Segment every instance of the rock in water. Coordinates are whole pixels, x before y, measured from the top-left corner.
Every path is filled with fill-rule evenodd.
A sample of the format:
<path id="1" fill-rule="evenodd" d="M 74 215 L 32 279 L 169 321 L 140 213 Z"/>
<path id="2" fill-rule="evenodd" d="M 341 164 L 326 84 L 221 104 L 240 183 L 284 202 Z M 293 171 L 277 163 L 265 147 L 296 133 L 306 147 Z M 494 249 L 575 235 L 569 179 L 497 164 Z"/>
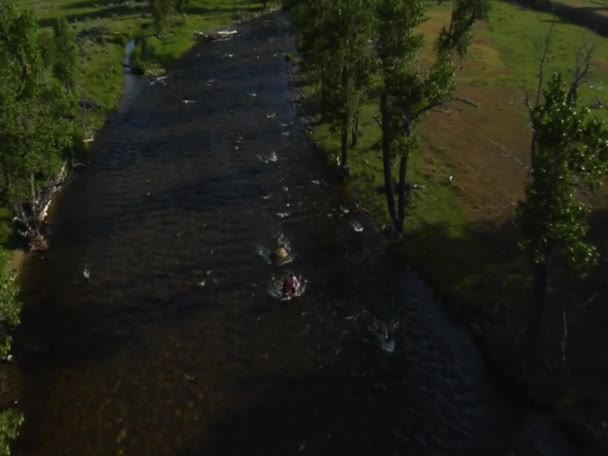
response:
<path id="1" fill-rule="evenodd" d="M 279 264 L 284 262 L 288 260 L 289 256 L 289 254 L 287 250 L 283 247 L 280 247 L 274 251 L 274 258 L 275 262 Z"/>

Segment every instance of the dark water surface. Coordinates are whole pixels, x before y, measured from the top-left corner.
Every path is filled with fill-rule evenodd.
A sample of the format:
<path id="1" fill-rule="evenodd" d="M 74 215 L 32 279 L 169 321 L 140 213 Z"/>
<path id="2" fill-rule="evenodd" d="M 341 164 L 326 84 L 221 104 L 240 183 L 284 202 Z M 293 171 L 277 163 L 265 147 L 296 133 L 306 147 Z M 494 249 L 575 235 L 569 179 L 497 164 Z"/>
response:
<path id="1" fill-rule="evenodd" d="M 282 53 L 295 51 L 286 19 L 279 15 L 244 26 L 234 40 L 197 47 L 164 80 L 149 83 L 122 107 L 96 142 L 89 164 L 63 195 L 50 225 L 52 249 L 43 256 L 29 258 L 24 279 L 27 304 L 18 340 L 18 356 L 25 380 L 21 403 L 27 420 L 16 449 L 19 454 L 77 455 L 150 454 L 263 455 L 406 455 L 575 455 L 546 416 L 517 407 L 493 382 L 468 334 L 445 317 L 435 296 L 414 276 L 391 262 L 381 238 L 330 181 L 308 143 L 290 100 L 289 68 Z M 269 284 L 290 269 L 302 274 L 310 281 L 304 296 L 283 304 L 269 294 Z M 279 237 L 288 240 L 295 254 L 294 261 L 281 269 L 268 263 L 263 254 L 277 245 Z M 388 286 L 388 279 L 400 276 L 399 286 Z M 83 268 L 90 269 L 90 281 L 83 279 Z"/>

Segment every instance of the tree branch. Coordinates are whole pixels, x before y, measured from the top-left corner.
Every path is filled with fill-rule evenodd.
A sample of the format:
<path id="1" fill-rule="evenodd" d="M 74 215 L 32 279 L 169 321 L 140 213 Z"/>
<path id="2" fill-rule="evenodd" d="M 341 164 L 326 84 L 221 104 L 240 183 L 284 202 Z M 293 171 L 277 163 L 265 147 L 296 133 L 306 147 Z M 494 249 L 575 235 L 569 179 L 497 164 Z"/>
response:
<path id="1" fill-rule="evenodd" d="M 414 116 L 414 119 L 417 119 L 424 114 L 430 110 L 434 109 L 434 108 L 442 105 L 446 102 L 444 101 L 440 102 L 430 103 L 417 111 Z"/>
<path id="2" fill-rule="evenodd" d="M 555 21 L 553 21 L 545 39 L 544 47 L 543 52 L 541 56 L 539 68 L 539 81 L 538 85 L 536 98 L 535 105 L 539 105 L 541 96 L 544 82 L 544 71 L 545 67 L 546 59 L 549 53 L 550 49 L 551 40 L 555 24 Z"/>
<path id="3" fill-rule="evenodd" d="M 477 108 L 478 108 L 478 105 L 474 102 L 463 97 L 460 97 L 458 96 L 453 99 L 456 100 L 471 106 Z"/>
<path id="4" fill-rule="evenodd" d="M 595 47 L 588 42 L 584 42 L 577 52 L 576 61 L 576 65 L 574 77 L 569 89 L 567 97 L 567 103 L 571 104 L 576 101 L 578 90 L 585 79 L 589 72 L 591 60 Z"/>

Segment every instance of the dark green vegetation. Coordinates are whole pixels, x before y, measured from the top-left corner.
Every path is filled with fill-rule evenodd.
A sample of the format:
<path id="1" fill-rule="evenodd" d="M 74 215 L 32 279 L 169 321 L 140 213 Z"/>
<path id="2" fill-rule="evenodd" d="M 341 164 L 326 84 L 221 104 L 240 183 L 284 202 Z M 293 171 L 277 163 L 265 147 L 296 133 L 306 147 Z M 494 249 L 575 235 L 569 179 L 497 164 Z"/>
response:
<path id="1" fill-rule="evenodd" d="M 75 56 L 74 38 L 63 19 L 55 24 L 52 36 L 40 35 L 36 19 L 32 12 L 18 12 L 10 1 L 2 1 L 0 5 L 0 124 L 0 199 L 2 206 L 11 208 L 12 214 L 19 222 L 19 229 L 34 243 L 39 242 L 40 215 L 47 200 L 45 196 L 48 182 L 58 175 L 69 155 L 77 133 L 75 126 L 76 104 L 73 93 Z M 9 327 L 17 323 L 19 313 L 13 281 L 6 261 L 2 261 L 2 271 L 0 279 L 1 299 L 0 305 L 2 321 Z M 9 352 L 9 338 L 4 327 L 4 339 L 1 344 L 3 359 Z"/>
<path id="2" fill-rule="evenodd" d="M 517 217 L 523 236 L 523 245 L 534 267 L 534 290 L 535 300 L 526 348 L 528 355 L 534 355 L 536 348 L 536 340 L 541 332 L 548 279 L 548 267 L 556 253 L 562 255 L 571 269 L 583 271 L 597 265 L 598 257 L 597 249 L 589 240 L 589 206 L 581 201 L 581 196 L 593 193 L 601 184 L 608 171 L 608 131 L 605 125 L 590 114 L 590 109 L 577 104 L 577 92 L 588 71 L 592 49 L 582 49 L 573 82 L 566 84 L 559 73 L 554 74 L 546 87 L 542 104 L 540 91 L 543 87 L 544 68 L 541 62 L 539 89 L 535 105 L 529 107 L 533 135 L 531 147 L 531 180 L 526 188 L 524 201 L 520 202 Z"/>
<path id="3" fill-rule="evenodd" d="M 389 222 L 398 233 L 401 221 L 407 217 L 406 238 L 393 243 L 395 254 L 404 256 L 443 295 L 454 315 L 467 320 L 498 366 L 508 375 L 520 380 L 521 349 L 540 339 L 540 356 L 526 374 L 532 394 L 559 407 L 573 407 L 600 422 L 608 408 L 600 378 L 608 379 L 608 366 L 593 353 L 597 345 L 606 344 L 605 334 L 583 313 L 607 288 L 604 262 L 586 272 L 582 281 L 577 267 L 572 273 L 568 253 L 585 254 L 574 259 L 574 265 L 592 264 L 608 252 L 605 225 L 606 192 L 598 188 L 606 169 L 604 112 L 601 108 L 602 89 L 608 80 L 606 41 L 576 26 L 560 24 L 551 38 L 550 49 L 543 59 L 546 85 L 539 85 L 538 69 L 544 41 L 553 18 L 548 14 L 528 11 L 504 2 L 494 2 L 487 22 L 479 22 L 468 47 L 469 59 L 452 58 L 453 68 L 429 90 L 421 89 L 432 77 L 441 47 L 421 37 L 442 37 L 462 3 L 411 2 L 408 12 L 420 10 L 420 16 L 411 15 L 411 33 L 404 36 L 410 47 L 401 49 L 395 65 L 382 65 L 378 53 L 360 104 L 359 140 L 349 157 L 351 176 L 345 183 L 355 199 L 381 223 Z M 382 111 L 377 100 L 384 88 L 382 69 L 408 65 L 411 77 L 395 84 L 411 102 L 400 101 L 397 128 L 402 143 L 383 132 Z M 324 94 L 317 67 L 311 72 L 311 59 L 303 52 L 308 110 L 322 111 Z M 321 123 L 314 134 L 332 165 L 341 153 L 343 140 L 329 124 Z M 445 95 L 419 119 L 413 116 L 430 103 L 424 99 L 443 86 Z M 301 47 L 308 49 L 306 32 L 312 21 L 298 12 Z M 407 142 L 408 119 L 417 119 L 417 141 Z M 526 108 L 525 93 L 535 93 L 541 86 L 538 106 Z M 396 142 L 398 153 L 391 152 L 387 168 L 384 142 Z M 552 243 L 549 257 L 535 255 L 534 250 Z M 563 178 L 555 182 L 541 179 L 541 174 L 556 172 Z M 550 272 L 546 283 L 535 274 L 545 264 Z M 475 2 L 480 14 L 468 16 L 473 20 L 484 17 L 484 8 Z M 530 157 L 531 131 L 529 121 L 537 132 Z M 564 107 L 557 110 L 554 101 L 564 96 Z M 592 41 L 595 50 L 588 54 L 588 41 Z M 574 80 L 576 96 L 568 95 Z M 403 212 L 399 213 L 399 199 L 405 202 Z M 537 198 L 539 190 L 548 194 L 547 198 Z M 418 49 L 409 55 L 405 49 Z M 551 77 L 555 70 L 562 76 Z"/>

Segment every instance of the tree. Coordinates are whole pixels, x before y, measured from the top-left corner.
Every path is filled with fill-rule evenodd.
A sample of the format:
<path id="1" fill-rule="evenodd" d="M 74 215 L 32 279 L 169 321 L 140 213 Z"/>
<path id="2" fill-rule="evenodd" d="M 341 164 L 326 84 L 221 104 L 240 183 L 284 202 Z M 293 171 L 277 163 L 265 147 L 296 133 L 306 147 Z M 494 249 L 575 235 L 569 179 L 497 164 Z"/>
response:
<path id="1" fill-rule="evenodd" d="M 53 28 L 54 32 L 54 49 L 55 47 L 53 66 L 53 72 L 55 76 L 68 90 L 72 90 L 75 85 L 76 64 L 78 55 L 78 48 L 76 42 L 76 36 L 65 18 L 61 18 L 56 21 Z"/>
<path id="2" fill-rule="evenodd" d="M 549 265 L 553 259 L 559 257 L 567 267 L 582 274 L 596 264 L 598 257 L 596 248 L 587 240 L 589 207 L 585 199 L 596 190 L 601 183 L 600 179 L 608 172 L 608 130 L 603 122 L 592 116 L 588 108 L 577 106 L 577 91 L 588 72 L 592 49 L 579 51 L 575 76 L 570 84 L 565 83 L 561 74 L 554 73 L 544 89 L 544 96 L 542 100 L 544 63 L 548 51 L 549 37 L 548 37 L 540 68 L 539 83 L 536 101 L 528 106 L 533 135 L 530 152 L 531 156 L 530 180 L 525 191 L 525 200 L 519 203 L 517 217 L 524 240 L 522 244 L 534 268 L 534 305 L 523 348 L 527 354 L 534 356 L 542 325 L 546 298 Z"/>
<path id="3" fill-rule="evenodd" d="M 157 33 L 160 33 L 166 25 L 167 20 L 174 10 L 174 0 L 149 0 L 152 15 L 154 23 Z"/>
<path id="4" fill-rule="evenodd" d="M 74 123 L 71 118 L 75 102 L 68 97 L 62 84 L 45 65 L 39 41 L 37 20 L 30 11 L 18 12 L 10 0 L 0 0 L 0 198 L 3 203 L 13 207 L 15 215 L 25 224 L 24 230 L 30 235 L 39 235 L 38 227 L 29 224 L 37 218 L 25 215 L 35 213 L 40 204 L 39 193 L 49 180 L 54 178 L 61 167 L 66 153 L 73 144 Z M 48 54 L 47 63 L 54 66 Z"/>
<path id="5" fill-rule="evenodd" d="M 350 137 L 356 129 L 361 105 L 368 87 L 372 65 L 372 58 L 370 42 L 372 35 L 373 16 L 372 11 L 372 0 L 339 0 L 332 3 L 330 18 L 332 23 L 328 24 L 334 36 L 330 41 L 333 45 L 330 50 L 332 57 L 332 63 L 326 71 L 329 76 L 327 83 L 327 91 L 328 119 L 334 130 L 339 132 L 341 137 L 341 155 L 340 164 L 344 170 L 348 172 L 348 160 Z"/>
<path id="6" fill-rule="evenodd" d="M 416 28 L 425 20 L 423 3 L 419 0 L 377 0 L 376 15 L 376 45 L 382 81 L 382 89 L 380 95 L 380 123 L 382 131 L 381 142 L 387 207 L 394 231 L 399 234 L 403 233 L 409 196 L 409 185 L 406 181 L 410 154 L 416 150 L 418 144 L 416 131 L 419 121 L 429 110 L 450 100 L 455 90 L 453 59 L 454 52 L 462 57 L 466 54 L 473 25 L 479 20 L 487 19 L 489 8 L 489 0 L 453 0 L 450 26 L 442 29 L 436 41 L 435 49 L 436 53 L 435 60 L 428 71 L 422 70 L 418 60 L 425 39 Z M 399 197 L 396 203 L 393 165 L 397 159 L 399 163 L 397 192 Z"/>
<path id="7" fill-rule="evenodd" d="M 332 0 L 312 0 L 308 2 L 300 2 L 294 9 L 294 16 L 298 31 L 298 47 L 303 57 L 303 67 L 305 71 L 313 80 L 317 81 L 320 98 L 321 116 L 323 121 L 327 120 L 327 110 L 329 103 L 329 90 L 331 83 L 331 72 L 333 55 L 331 51 L 333 44 L 334 35 L 331 25 L 331 18 Z"/>
<path id="8" fill-rule="evenodd" d="M 157 33 L 160 33 L 165 27 L 170 16 L 177 13 L 185 17 L 187 7 L 189 3 L 189 0 L 148 0 Z"/>
<path id="9" fill-rule="evenodd" d="M 19 436 L 19 432 L 24 420 L 23 414 L 16 410 L 11 409 L 0 412 L 0 454 L 5 455 L 11 455 L 11 443 Z"/>
<path id="10" fill-rule="evenodd" d="M 19 324 L 20 320 L 21 304 L 17 297 L 18 293 L 18 289 L 15 283 L 15 276 L 10 269 L 8 259 L 5 253 L 0 256 L 0 326 L 0 359 L 5 359 L 11 351 L 12 339 L 9 330 Z"/>
<path id="11" fill-rule="evenodd" d="M 372 37 L 373 25 L 373 0 L 316 0 L 311 2 L 301 4 L 299 14 L 299 43 L 301 51 L 304 56 L 308 73 L 319 81 L 323 121 L 328 122 L 333 131 L 339 132 L 341 139 L 341 156 L 340 163 L 344 170 L 348 172 L 348 159 L 351 134 L 356 139 L 358 120 L 361 105 L 366 93 L 372 66 L 372 49 L 369 43 Z"/>

